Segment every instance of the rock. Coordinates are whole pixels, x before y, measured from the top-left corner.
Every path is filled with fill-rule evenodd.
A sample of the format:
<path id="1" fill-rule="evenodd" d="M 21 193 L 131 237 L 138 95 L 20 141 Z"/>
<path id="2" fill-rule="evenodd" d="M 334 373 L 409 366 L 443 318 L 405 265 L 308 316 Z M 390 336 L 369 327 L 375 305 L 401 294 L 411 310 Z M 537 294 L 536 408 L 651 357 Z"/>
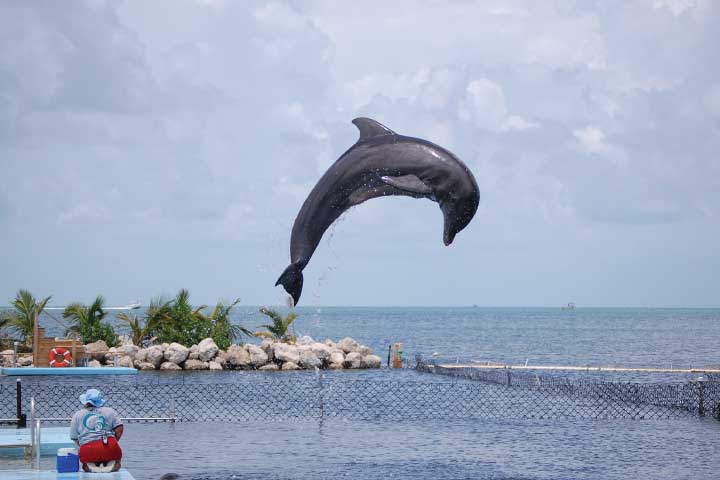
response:
<path id="1" fill-rule="evenodd" d="M 337 342 L 337 347 L 347 354 L 348 353 L 354 352 L 361 346 L 358 342 L 348 336 Z"/>
<path id="2" fill-rule="evenodd" d="M 135 354 L 134 359 L 135 361 L 144 362 L 147 360 L 147 351 L 148 350 L 140 348 Z"/>
<path id="3" fill-rule="evenodd" d="M 14 350 L 9 349 L 11 350 L 5 350 L 1 352 L 0 353 L 0 366 L 4 366 L 11 367 L 13 366 L 14 358 Z"/>
<path id="4" fill-rule="evenodd" d="M 343 369 L 344 367 L 343 363 L 333 363 L 335 362 L 331 363 L 328 366 L 329 369 L 338 370 Z"/>
<path id="5" fill-rule="evenodd" d="M 250 356 L 245 348 L 239 345 L 231 345 L 228 350 L 225 356 L 226 360 L 226 364 L 233 368 L 245 368 L 249 367 L 250 363 Z"/>
<path id="6" fill-rule="evenodd" d="M 198 345 L 197 350 L 199 355 L 199 359 L 206 362 L 212 360 L 216 355 L 219 349 L 215 342 L 212 338 L 204 338 Z"/>
<path id="7" fill-rule="evenodd" d="M 188 359 L 199 359 L 198 345 L 194 344 L 189 349 Z"/>
<path id="8" fill-rule="evenodd" d="M 330 347 L 322 343 L 316 342 L 311 345 L 311 349 L 314 354 L 322 361 L 326 361 L 330 358 L 332 350 Z"/>
<path id="9" fill-rule="evenodd" d="M 296 345 L 300 346 L 303 345 L 311 345 L 316 342 L 309 336 L 305 335 L 303 336 L 302 336 L 296 340 Z"/>
<path id="10" fill-rule="evenodd" d="M 164 358 L 168 361 L 179 365 L 186 360 L 189 354 L 189 349 L 181 344 L 173 342 L 164 351 Z"/>
<path id="11" fill-rule="evenodd" d="M 132 344 L 126 344 L 121 346 L 116 349 L 119 354 L 124 355 L 130 356 L 133 360 L 136 359 L 136 356 L 140 349 L 140 348 Z"/>
<path id="12" fill-rule="evenodd" d="M 163 362 L 160 366 L 160 370 L 181 370 L 181 367 L 175 363 L 170 361 L 165 361 L 167 362 Z"/>
<path id="13" fill-rule="evenodd" d="M 105 357 L 105 353 L 108 351 L 108 347 L 106 343 L 102 340 L 98 340 L 98 341 L 84 345 L 85 352 L 94 360 L 103 361 Z"/>
<path id="14" fill-rule="evenodd" d="M 33 362 L 32 356 L 22 356 L 17 359 L 18 366 L 23 367 L 30 366 L 34 363 Z"/>
<path id="15" fill-rule="evenodd" d="M 118 357 L 118 360 L 115 366 L 120 367 L 130 368 L 134 368 L 133 360 L 131 356 L 127 355 L 122 355 Z"/>
<path id="16" fill-rule="evenodd" d="M 343 352 L 339 350 L 335 350 L 333 351 L 332 351 L 328 360 L 330 364 L 334 363 L 342 365 L 343 364 L 345 360 L 345 356 Z"/>
<path id="17" fill-rule="evenodd" d="M 330 339 L 326 339 L 324 342 L 324 344 L 332 348 L 336 348 L 336 342 Z"/>
<path id="18" fill-rule="evenodd" d="M 299 352 L 299 362 L 302 367 L 309 369 L 320 368 L 322 365 L 322 361 L 318 357 L 313 351 L 308 349 Z"/>
<path id="19" fill-rule="evenodd" d="M 273 350 L 273 346 L 274 342 L 272 340 L 268 339 L 264 339 L 260 344 L 260 348 L 267 354 L 268 358 L 268 362 L 272 361 L 274 359 Z"/>
<path id="20" fill-rule="evenodd" d="M 210 361 L 208 364 L 208 369 L 211 370 L 216 371 L 223 370 L 223 365 L 216 361 Z"/>
<path id="21" fill-rule="evenodd" d="M 252 344 L 248 344 L 246 347 L 248 352 L 250 356 L 250 362 L 253 366 L 258 367 L 262 366 L 268 363 L 268 356 L 263 349 L 256 345 Z"/>
<path id="22" fill-rule="evenodd" d="M 381 368 L 381 358 L 375 355 L 364 355 L 361 360 L 361 368 Z"/>
<path id="23" fill-rule="evenodd" d="M 96 368 L 97 368 L 101 367 L 101 363 L 97 360 L 91 360 L 87 363 L 87 367 Z"/>
<path id="24" fill-rule="evenodd" d="M 295 364 L 297 364 L 300 360 L 298 348 L 294 346 L 283 343 L 277 343 L 273 345 L 273 352 L 274 358 L 282 362 L 289 362 Z"/>
<path id="25" fill-rule="evenodd" d="M 152 363 L 144 361 L 140 361 L 136 360 L 134 363 L 136 369 L 143 370 L 143 371 L 150 370 L 155 370 L 156 366 Z"/>
<path id="26" fill-rule="evenodd" d="M 283 364 L 281 369 L 285 371 L 292 370 L 299 370 L 300 368 L 296 363 L 287 361 Z"/>
<path id="27" fill-rule="evenodd" d="M 368 355 L 372 355 L 372 353 L 373 353 L 371 348 L 364 345 L 360 345 L 356 351 L 362 355 L 364 356 Z"/>
<path id="28" fill-rule="evenodd" d="M 219 350 L 214 360 L 214 362 L 219 364 L 224 368 L 227 362 L 227 354 L 224 350 Z"/>
<path id="29" fill-rule="evenodd" d="M 133 342 L 130 336 L 126 335 L 122 335 L 118 336 L 118 342 L 119 346 L 123 347 L 126 346 L 134 346 Z"/>
<path id="30" fill-rule="evenodd" d="M 345 356 L 344 367 L 352 369 L 357 369 L 361 367 L 362 355 L 356 352 L 350 352 Z"/>
<path id="31" fill-rule="evenodd" d="M 115 362 L 115 358 L 119 355 L 118 350 L 116 347 L 110 347 L 104 357 L 106 365 L 107 364 L 113 364 L 113 366 Z"/>
<path id="32" fill-rule="evenodd" d="M 209 364 L 210 363 L 195 359 L 187 359 L 184 364 L 184 370 L 206 370 L 209 368 Z"/>
<path id="33" fill-rule="evenodd" d="M 146 361 L 152 363 L 156 368 L 160 367 L 163 360 L 163 347 L 160 345 L 150 346 L 146 351 Z"/>
<path id="34" fill-rule="evenodd" d="M 270 363 L 259 368 L 259 370 L 264 371 L 278 371 L 279 369 L 278 365 L 273 363 Z"/>

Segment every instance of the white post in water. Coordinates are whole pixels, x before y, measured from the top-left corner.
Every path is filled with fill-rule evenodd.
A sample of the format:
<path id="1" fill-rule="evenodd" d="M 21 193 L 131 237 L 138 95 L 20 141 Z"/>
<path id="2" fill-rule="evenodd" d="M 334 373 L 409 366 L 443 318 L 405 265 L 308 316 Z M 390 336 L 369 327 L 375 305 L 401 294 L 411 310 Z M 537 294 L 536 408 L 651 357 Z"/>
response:
<path id="1" fill-rule="evenodd" d="M 34 397 L 31 397 L 30 402 L 30 419 L 29 417 L 30 425 L 30 438 L 31 442 L 30 449 L 30 459 L 33 460 L 35 453 L 35 402 Z"/>
<path id="2" fill-rule="evenodd" d="M 41 429 L 40 420 L 39 418 L 35 420 L 35 434 L 36 438 L 35 443 L 35 455 L 33 461 L 33 465 L 35 470 L 40 470 L 40 465 L 41 443 Z"/>

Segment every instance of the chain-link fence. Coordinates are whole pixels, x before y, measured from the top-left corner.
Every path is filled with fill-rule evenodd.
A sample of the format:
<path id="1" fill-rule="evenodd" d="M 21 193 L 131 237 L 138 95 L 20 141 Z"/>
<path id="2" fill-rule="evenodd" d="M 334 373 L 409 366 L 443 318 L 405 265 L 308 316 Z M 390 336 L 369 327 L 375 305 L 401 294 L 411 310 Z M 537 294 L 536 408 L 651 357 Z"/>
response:
<path id="1" fill-rule="evenodd" d="M 523 398 L 533 403 L 531 418 L 548 418 L 542 411 L 554 412 L 550 417 L 585 418 L 630 418 L 637 419 L 711 415 L 720 420 L 720 376 L 707 374 L 701 375 L 694 380 L 679 382 L 652 382 L 610 381 L 599 379 L 583 379 L 576 375 L 571 378 L 560 375 L 545 375 L 534 372 L 522 371 L 490 365 L 453 365 L 417 357 L 416 369 L 421 372 L 437 374 L 480 383 L 504 386 L 507 397 Z"/>
<path id="2" fill-rule="evenodd" d="M 102 388 L 108 402 L 123 418 L 235 422 L 251 420 L 278 420 L 340 418 L 361 420 L 388 419 L 396 420 L 493 418 L 500 419 L 603 419 L 607 418 L 646 419 L 688 418 L 705 415 L 720 416 L 720 381 L 712 376 L 703 382 L 651 384 L 645 383 L 588 381 L 497 369 L 451 368 L 434 365 L 418 358 L 417 371 L 452 376 L 445 381 L 435 381 L 428 377 L 415 377 L 398 381 L 358 379 L 348 375 L 258 375 L 256 380 L 238 383 L 180 384 L 108 384 Z M 91 385 L 59 385 L 31 384 L 23 386 L 20 409 L 27 415 L 31 396 L 35 401 L 35 417 L 65 421 L 80 407 L 77 397 Z M 16 391 L 14 385 L 0 385 L 0 418 L 16 418 Z"/>

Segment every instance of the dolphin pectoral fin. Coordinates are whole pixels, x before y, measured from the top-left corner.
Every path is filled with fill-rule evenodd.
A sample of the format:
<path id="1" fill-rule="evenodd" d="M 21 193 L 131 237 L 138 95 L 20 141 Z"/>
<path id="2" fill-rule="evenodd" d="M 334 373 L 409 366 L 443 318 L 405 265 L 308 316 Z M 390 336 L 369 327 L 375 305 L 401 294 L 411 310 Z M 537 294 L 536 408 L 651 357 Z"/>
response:
<path id="1" fill-rule="evenodd" d="M 421 195 L 429 195 L 433 193 L 431 188 L 422 181 L 422 180 L 413 174 L 394 177 L 388 176 L 382 176 L 381 180 L 387 184 L 392 186 L 400 190 Z"/>
<path id="2" fill-rule="evenodd" d="M 389 135 L 396 135 L 395 132 L 376 121 L 365 117 L 352 119 L 352 123 L 356 125 L 360 131 L 360 135 L 359 142 L 375 137 Z"/>
<path id="3" fill-rule="evenodd" d="M 385 196 L 402 194 L 403 193 L 393 186 L 388 184 L 381 184 L 377 186 L 365 189 L 355 190 L 348 198 L 348 206 L 355 206 L 374 198 Z"/>

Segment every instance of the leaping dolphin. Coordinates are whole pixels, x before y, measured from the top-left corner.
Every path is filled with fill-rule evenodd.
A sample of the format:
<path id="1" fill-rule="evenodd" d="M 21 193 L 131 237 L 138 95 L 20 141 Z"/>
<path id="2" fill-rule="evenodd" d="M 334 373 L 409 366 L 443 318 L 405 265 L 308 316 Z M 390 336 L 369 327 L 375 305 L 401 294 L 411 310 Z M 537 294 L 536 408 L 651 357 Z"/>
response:
<path id="1" fill-rule="evenodd" d="M 391 195 L 399 195 L 429 199 L 439 204 L 444 216 L 443 242 L 446 246 L 452 243 L 457 233 L 467 226 L 476 212 L 479 202 L 479 191 L 477 183 L 471 172 L 465 164 L 449 151 L 426 140 L 400 135 L 374 120 L 367 118 L 357 118 L 352 121 L 360 131 L 360 139 L 338 159 L 321 178 L 307 197 L 296 218 L 292 230 L 290 248 L 291 263 L 280 276 L 275 285 L 282 284 L 297 306 L 301 295 L 303 283 L 302 271 L 308 263 L 327 228 L 347 209 L 373 198 Z"/>

